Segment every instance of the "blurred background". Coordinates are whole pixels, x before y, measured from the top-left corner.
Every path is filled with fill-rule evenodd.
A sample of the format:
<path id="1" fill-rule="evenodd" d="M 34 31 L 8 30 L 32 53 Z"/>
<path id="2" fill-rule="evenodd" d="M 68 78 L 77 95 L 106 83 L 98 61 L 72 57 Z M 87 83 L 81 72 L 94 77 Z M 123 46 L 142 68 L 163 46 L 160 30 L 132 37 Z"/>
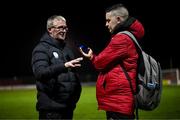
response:
<path id="1" fill-rule="evenodd" d="M 105 15 L 104 11 L 106 7 L 116 3 L 122 3 L 129 9 L 130 15 L 140 20 L 145 28 L 145 36 L 141 43 L 144 50 L 160 62 L 162 69 L 166 70 L 167 69 L 174 70 L 178 70 L 180 66 L 179 61 L 179 46 L 178 42 L 179 38 L 179 25 L 178 8 L 179 8 L 177 3 L 173 1 L 168 1 L 158 2 L 154 0 L 144 1 L 118 0 L 105 0 L 101 1 L 93 0 L 89 0 L 79 1 L 81 0 L 72 1 L 68 0 L 64 1 L 60 0 L 45 1 L 39 3 L 32 1 L 25 1 L 19 2 L 17 1 L 5 2 L 0 5 L 1 21 L 1 36 L 0 53 L 1 57 L 0 62 L 0 85 L 10 84 L 10 80 L 22 80 L 21 82 L 35 83 L 32 79 L 31 60 L 31 54 L 32 50 L 39 40 L 41 36 L 46 30 L 46 21 L 48 17 L 54 14 L 58 14 L 62 15 L 66 17 L 69 25 L 68 41 L 72 46 L 76 55 L 80 56 L 79 52 L 77 48 L 78 44 L 84 44 L 91 47 L 97 55 L 106 45 L 109 41 L 110 34 L 105 26 Z M 82 76 L 82 81 L 95 81 L 97 74 L 94 70 L 89 62 L 85 60 L 82 64 L 83 66 L 80 70 Z"/>
<path id="2" fill-rule="evenodd" d="M 46 21 L 49 16 L 56 14 L 63 15 L 67 20 L 69 28 L 68 35 L 68 41 L 77 57 L 81 56 L 77 47 L 80 44 L 84 44 L 92 48 L 97 55 L 105 46 L 106 46 L 110 39 L 110 35 L 105 25 L 105 8 L 116 3 L 122 3 L 129 9 L 130 15 L 140 20 L 145 28 L 145 37 L 140 43 L 145 51 L 152 56 L 158 61 L 160 62 L 163 72 L 163 85 L 162 97 L 160 105 L 155 111 L 140 111 L 140 118 L 145 119 L 180 119 L 180 109 L 179 105 L 180 97 L 179 93 L 180 89 L 179 69 L 180 67 L 179 60 L 180 62 L 179 51 L 179 30 L 180 26 L 179 7 L 178 1 L 168 1 L 146 0 L 142 1 L 138 0 L 74 0 L 76 1 L 68 0 L 34 1 L 32 0 L 29 1 L 4 1 L 0 5 L 0 13 L 1 17 L 0 22 L 1 33 L 0 54 L 0 119 L 38 119 L 37 112 L 35 109 L 36 97 L 35 80 L 32 73 L 31 66 L 31 54 L 33 49 L 38 42 L 41 36 L 46 30 Z M 98 74 L 91 65 L 89 61 L 85 59 L 82 63 L 83 64 L 79 71 L 83 87 L 82 93 L 76 109 L 74 118 L 78 120 L 89 119 L 98 119 L 100 120 L 105 119 L 105 113 L 97 110 L 96 92 L 95 85 L 96 79 Z"/>

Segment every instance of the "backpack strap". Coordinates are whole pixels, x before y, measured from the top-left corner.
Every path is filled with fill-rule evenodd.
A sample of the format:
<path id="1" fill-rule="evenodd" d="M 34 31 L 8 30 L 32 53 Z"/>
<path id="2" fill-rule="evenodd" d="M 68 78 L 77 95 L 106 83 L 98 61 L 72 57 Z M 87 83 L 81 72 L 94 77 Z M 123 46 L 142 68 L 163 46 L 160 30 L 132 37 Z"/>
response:
<path id="1" fill-rule="evenodd" d="M 125 69 L 126 68 L 122 65 L 124 64 L 120 64 L 121 67 L 123 71 L 124 72 L 127 79 L 130 85 L 131 91 L 134 97 L 135 107 L 136 116 L 135 114 L 136 118 L 136 120 L 140 119 L 139 118 L 138 111 L 138 106 L 136 97 L 136 93 L 133 88 L 132 85 L 131 79 L 129 75 Z"/>
<path id="2" fill-rule="evenodd" d="M 126 77 L 129 82 L 132 94 L 135 95 L 136 95 L 136 93 L 133 88 L 130 76 L 129 75 L 125 69 L 126 68 L 122 65 L 124 64 L 120 64 L 120 65 L 122 68 L 123 72 L 124 72 Z"/>
<path id="3" fill-rule="evenodd" d="M 135 115 L 137 120 L 139 119 L 138 110 L 138 105 L 136 97 L 136 91 L 134 91 L 132 84 L 131 79 L 124 66 L 122 65 L 124 64 L 120 64 L 121 67 L 130 85 L 131 90 L 134 97 L 135 107 L 135 109 L 136 115 Z M 142 52 L 142 49 L 138 42 L 132 33 L 128 31 L 123 31 L 118 33 L 123 34 L 125 34 L 129 36 L 138 47 L 141 52 Z"/>
<path id="4" fill-rule="evenodd" d="M 127 31 L 122 31 L 117 34 L 125 34 L 129 36 L 138 47 L 142 52 L 142 49 L 135 37 L 131 32 Z"/>

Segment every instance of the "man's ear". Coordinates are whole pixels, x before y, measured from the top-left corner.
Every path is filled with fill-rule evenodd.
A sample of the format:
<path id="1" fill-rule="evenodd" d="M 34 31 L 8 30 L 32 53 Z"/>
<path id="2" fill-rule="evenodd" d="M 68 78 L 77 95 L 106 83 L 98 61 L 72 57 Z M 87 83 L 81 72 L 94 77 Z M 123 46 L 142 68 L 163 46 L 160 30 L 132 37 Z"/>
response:
<path id="1" fill-rule="evenodd" d="M 122 18 L 119 16 L 116 17 L 116 18 L 119 24 L 120 23 L 122 22 Z"/>
<path id="2" fill-rule="evenodd" d="M 52 32 L 52 28 L 48 28 L 47 30 L 50 34 Z"/>
<path id="3" fill-rule="evenodd" d="M 48 32 L 51 31 L 51 28 L 48 28 L 47 30 Z"/>

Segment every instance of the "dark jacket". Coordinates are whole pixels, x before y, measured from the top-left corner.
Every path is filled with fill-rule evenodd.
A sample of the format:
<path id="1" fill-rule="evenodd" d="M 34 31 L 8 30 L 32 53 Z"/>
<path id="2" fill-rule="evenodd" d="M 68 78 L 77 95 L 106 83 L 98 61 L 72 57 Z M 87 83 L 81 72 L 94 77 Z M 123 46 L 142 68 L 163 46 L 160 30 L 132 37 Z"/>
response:
<path id="1" fill-rule="evenodd" d="M 105 49 L 98 55 L 94 55 L 92 61 L 92 62 L 96 69 L 100 72 L 98 78 L 96 85 L 96 93 L 98 104 L 98 108 L 106 111 L 110 111 L 117 112 L 128 115 L 133 115 L 134 111 L 134 99 L 133 95 L 131 91 L 130 85 L 122 69 L 122 64 L 128 73 L 132 81 L 131 80 L 132 84 L 134 90 L 136 90 L 136 83 L 135 85 L 136 74 L 138 55 L 135 44 L 133 42 L 130 37 L 125 34 L 120 34 L 119 32 L 121 31 L 128 30 L 133 33 L 136 38 L 139 39 L 143 37 L 144 35 L 144 28 L 141 23 L 137 20 L 136 20 L 132 18 L 125 21 L 127 22 L 122 25 L 117 25 L 113 32 L 112 37 L 109 43 Z"/>
<path id="2" fill-rule="evenodd" d="M 76 104 L 79 99 L 81 91 L 81 87 L 80 82 L 77 77 L 75 69 L 69 69 L 65 68 L 64 63 L 71 60 L 75 58 L 71 50 L 67 47 L 66 43 L 62 40 L 62 42 L 57 41 L 51 37 L 46 33 L 47 34 L 44 34 L 39 43 L 34 49 L 32 53 L 32 67 L 34 75 L 36 79 L 36 85 L 38 93 L 37 94 L 37 104 L 36 106 L 37 110 L 57 110 L 74 109 L 76 106 Z"/>

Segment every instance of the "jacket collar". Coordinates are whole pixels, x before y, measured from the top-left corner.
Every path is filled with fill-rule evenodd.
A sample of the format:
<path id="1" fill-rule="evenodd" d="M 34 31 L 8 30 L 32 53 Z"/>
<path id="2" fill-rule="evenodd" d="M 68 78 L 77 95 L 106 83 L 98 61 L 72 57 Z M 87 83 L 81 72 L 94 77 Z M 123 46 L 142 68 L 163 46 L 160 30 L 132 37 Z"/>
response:
<path id="1" fill-rule="evenodd" d="M 114 35 L 121 31 L 128 30 L 128 28 L 131 26 L 132 22 L 133 24 L 136 19 L 132 17 L 129 17 L 127 20 L 122 23 L 116 25 L 116 26 L 112 32 L 112 35 Z"/>
<path id="2" fill-rule="evenodd" d="M 53 38 L 46 32 L 42 37 L 40 41 L 40 42 L 44 42 L 53 46 L 57 48 L 62 49 L 65 47 L 66 43 L 64 40 L 58 40 L 60 41 L 53 39 L 55 38 Z"/>

